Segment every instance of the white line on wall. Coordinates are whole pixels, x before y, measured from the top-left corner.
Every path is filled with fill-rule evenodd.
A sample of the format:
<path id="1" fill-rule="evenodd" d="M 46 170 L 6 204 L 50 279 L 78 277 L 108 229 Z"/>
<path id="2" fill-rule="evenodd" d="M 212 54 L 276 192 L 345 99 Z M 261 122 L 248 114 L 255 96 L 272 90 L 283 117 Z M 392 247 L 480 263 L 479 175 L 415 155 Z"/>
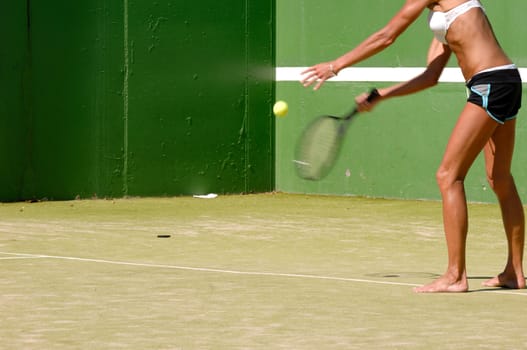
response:
<path id="1" fill-rule="evenodd" d="M 406 81 L 416 76 L 424 71 L 425 67 L 351 67 L 341 71 L 338 76 L 327 81 L 330 82 L 397 82 Z M 308 67 L 276 67 L 276 81 L 299 81 L 303 78 L 301 73 Z M 439 80 L 440 82 L 459 83 L 464 83 L 465 80 L 459 68 L 452 68 L 446 67 Z M 527 82 L 527 68 L 519 68 L 523 82 Z"/>

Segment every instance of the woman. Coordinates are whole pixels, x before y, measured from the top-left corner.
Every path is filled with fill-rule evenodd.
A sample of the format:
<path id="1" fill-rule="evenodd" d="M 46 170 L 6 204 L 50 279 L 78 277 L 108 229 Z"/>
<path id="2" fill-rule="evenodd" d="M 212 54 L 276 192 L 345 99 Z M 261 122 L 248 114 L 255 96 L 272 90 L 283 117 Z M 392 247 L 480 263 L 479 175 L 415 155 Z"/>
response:
<path id="1" fill-rule="evenodd" d="M 427 67 L 423 73 L 409 81 L 379 90 L 380 96 L 373 101 L 368 102 L 364 93 L 355 99 L 360 111 L 369 111 L 378 103 L 388 98 L 410 94 L 435 85 L 450 57 L 454 53 L 471 93 L 451 135 L 436 176 L 442 198 L 444 227 L 448 253 L 448 265 L 445 273 L 430 284 L 415 288 L 415 292 L 464 292 L 468 290 L 465 255 L 468 224 L 464 180 L 467 173 L 480 151 L 484 150 L 487 178 L 498 199 L 508 242 L 508 258 L 503 272 L 482 284 L 489 287 L 525 288 L 523 269 L 524 233 L 524 211 L 511 172 L 511 164 L 514 146 L 516 116 L 521 104 L 521 80 L 517 69 L 499 45 L 479 0 L 406 0 L 402 7 L 386 26 L 366 39 L 354 49 L 333 61 L 318 64 L 305 70 L 302 82 L 306 87 L 314 84 L 315 91 L 328 79 L 337 75 L 340 70 L 364 60 L 390 46 L 425 10 L 429 10 L 429 25 L 434 35 L 428 54 Z"/>

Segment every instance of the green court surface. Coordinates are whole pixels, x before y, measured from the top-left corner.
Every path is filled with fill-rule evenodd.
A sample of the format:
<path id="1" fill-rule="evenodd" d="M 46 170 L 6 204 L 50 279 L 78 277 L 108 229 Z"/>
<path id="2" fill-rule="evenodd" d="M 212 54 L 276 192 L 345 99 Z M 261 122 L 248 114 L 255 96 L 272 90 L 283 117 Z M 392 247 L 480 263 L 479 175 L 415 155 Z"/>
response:
<path id="1" fill-rule="evenodd" d="M 527 348 L 527 290 L 483 289 L 481 282 L 501 271 L 505 263 L 506 244 L 497 205 L 471 203 L 468 253 L 469 293 L 424 295 L 412 293 L 412 287 L 429 282 L 444 271 L 446 256 L 439 202 L 386 200 L 358 198 L 276 194 L 263 194 L 200 199 L 187 197 L 0 204 L 0 349 L 11 349 L 522 349 Z"/>

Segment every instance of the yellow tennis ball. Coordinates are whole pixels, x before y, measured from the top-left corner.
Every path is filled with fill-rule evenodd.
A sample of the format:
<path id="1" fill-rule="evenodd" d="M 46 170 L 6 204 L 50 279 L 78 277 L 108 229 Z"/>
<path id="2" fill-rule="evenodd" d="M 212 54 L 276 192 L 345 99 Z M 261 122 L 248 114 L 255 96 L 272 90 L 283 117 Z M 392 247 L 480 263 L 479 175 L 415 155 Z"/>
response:
<path id="1" fill-rule="evenodd" d="M 274 104 L 273 109 L 273 113 L 278 117 L 285 117 L 288 112 L 288 106 L 286 102 L 284 101 L 278 101 Z"/>

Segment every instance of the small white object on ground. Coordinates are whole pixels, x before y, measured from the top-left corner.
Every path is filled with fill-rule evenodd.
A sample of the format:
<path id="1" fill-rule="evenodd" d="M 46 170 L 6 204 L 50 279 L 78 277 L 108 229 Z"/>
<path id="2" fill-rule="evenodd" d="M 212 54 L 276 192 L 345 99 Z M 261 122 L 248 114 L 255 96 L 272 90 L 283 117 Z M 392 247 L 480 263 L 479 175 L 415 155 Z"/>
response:
<path id="1" fill-rule="evenodd" d="M 210 199 L 216 198 L 218 195 L 214 193 L 208 193 L 210 194 L 202 195 L 196 195 L 192 196 L 195 198 Z"/>

